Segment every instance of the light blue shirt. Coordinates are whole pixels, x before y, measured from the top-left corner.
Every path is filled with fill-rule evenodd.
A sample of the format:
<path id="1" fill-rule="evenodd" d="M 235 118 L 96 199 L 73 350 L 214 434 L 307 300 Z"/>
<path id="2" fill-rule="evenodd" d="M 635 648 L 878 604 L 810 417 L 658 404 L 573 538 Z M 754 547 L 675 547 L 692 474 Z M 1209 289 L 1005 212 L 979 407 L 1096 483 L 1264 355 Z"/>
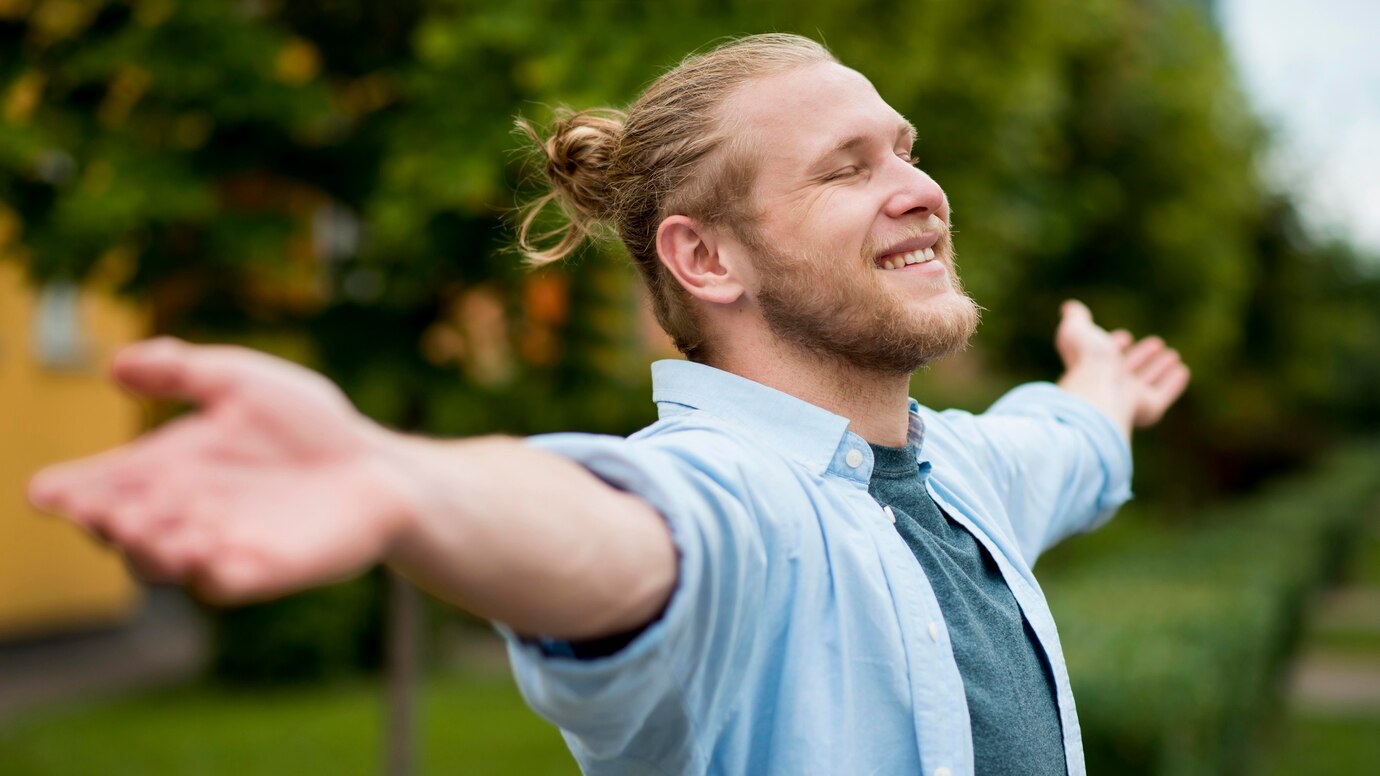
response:
<path id="1" fill-rule="evenodd" d="M 590 774 L 965 774 L 973 771 L 973 748 L 964 690 L 937 599 L 919 563 L 868 490 L 873 453 L 843 417 L 738 376 L 688 361 L 661 361 L 653 365 L 654 397 L 661 419 L 627 439 L 575 433 L 532 437 L 529 443 L 573 459 L 610 484 L 643 497 L 665 517 L 679 554 L 679 577 L 664 615 L 614 656 L 585 660 L 562 656 L 558 649 L 509 637 L 509 654 L 519 687 L 532 708 L 559 727 L 581 767 Z M 910 441 L 937 505 L 978 539 L 992 555 L 1048 658 L 1055 684 L 1069 774 L 1086 771 L 1074 703 L 1054 621 L 1030 568 L 1042 550 L 1070 534 L 1097 526 L 1129 497 L 1130 453 L 1126 440 L 1100 410 L 1049 383 L 1017 387 L 980 416 L 960 411 L 935 412 L 910 401 Z"/>

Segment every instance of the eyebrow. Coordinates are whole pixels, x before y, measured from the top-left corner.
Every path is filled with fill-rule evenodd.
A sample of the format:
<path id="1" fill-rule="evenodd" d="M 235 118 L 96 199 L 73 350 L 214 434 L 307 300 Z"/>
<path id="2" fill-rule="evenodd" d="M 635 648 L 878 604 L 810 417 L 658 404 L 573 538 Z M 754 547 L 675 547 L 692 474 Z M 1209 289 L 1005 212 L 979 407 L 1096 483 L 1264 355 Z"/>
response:
<path id="1" fill-rule="evenodd" d="M 823 165 L 833 156 L 850 151 L 867 142 L 870 138 L 864 135 L 854 135 L 842 140 L 827 150 L 820 154 L 805 168 L 812 172 Z M 913 124 L 902 117 L 897 126 L 896 135 L 898 140 L 904 137 L 910 137 L 912 144 L 916 137 L 916 130 Z"/>

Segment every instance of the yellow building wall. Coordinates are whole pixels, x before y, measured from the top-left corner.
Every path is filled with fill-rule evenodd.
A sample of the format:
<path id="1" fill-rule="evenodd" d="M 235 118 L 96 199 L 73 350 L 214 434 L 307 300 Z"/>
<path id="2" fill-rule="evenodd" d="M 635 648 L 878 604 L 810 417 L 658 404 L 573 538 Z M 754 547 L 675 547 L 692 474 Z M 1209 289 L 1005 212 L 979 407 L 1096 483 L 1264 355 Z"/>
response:
<path id="1" fill-rule="evenodd" d="M 133 438 L 143 425 L 140 405 L 106 380 L 106 366 L 114 349 L 143 335 L 143 320 L 136 310 L 103 294 L 83 290 L 78 307 L 83 330 L 93 350 L 78 370 L 52 370 L 41 365 L 32 350 L 35 296 L 16 264 L 0 257 L 0 639 L 49 633 L 116 622 L 133 614 L 140 594 L 117 556 L 65 521 L 44 515 L 28 505 L 24 494 L 28 477 L 43 465 L 104 450 Z"/>

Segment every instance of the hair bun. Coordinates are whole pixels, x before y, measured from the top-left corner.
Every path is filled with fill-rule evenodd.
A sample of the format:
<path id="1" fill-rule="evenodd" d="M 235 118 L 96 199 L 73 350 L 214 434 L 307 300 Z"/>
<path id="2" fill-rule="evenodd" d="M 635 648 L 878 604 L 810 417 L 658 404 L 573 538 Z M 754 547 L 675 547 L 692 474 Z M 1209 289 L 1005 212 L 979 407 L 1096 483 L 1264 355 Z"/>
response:
<path id="1" fill-rule="evenodd" d="M 622 115 L 612 116 L 605 112 L 588 111 L 576 113 L 561 110 L 545 145 L 547 160 L 546 173 L 551 183 L 567 193 L 570 204 L 589 219 L 597 220 L 605 217 L 609 209 L 610 192 L 608 170 L 622 131 Z"/>
<path id="2" fill-rule="evenodd" d="M 597 223 L 607 219 L 611 211 L 612 190 L 609 183 L 608 172 L 622 133 L 624 113 L 610 109 L 576 111 L 558 109 L 545 141 L 527 120 L 519 119 L 516 125 L 535 145 L 541 155 L 544 173 L 552 190 L 528 207 L 519 229 L 519 245 L 532 262 L 540 264 L 560 259 L 574 249 Z M 535 236 L 535 242 L 560 235 L 557 245 L 546 248 L 535 246 L 531 229 L 540 211 L 553 201 L 559 204 L 569 223 L 555 232 Z"/>

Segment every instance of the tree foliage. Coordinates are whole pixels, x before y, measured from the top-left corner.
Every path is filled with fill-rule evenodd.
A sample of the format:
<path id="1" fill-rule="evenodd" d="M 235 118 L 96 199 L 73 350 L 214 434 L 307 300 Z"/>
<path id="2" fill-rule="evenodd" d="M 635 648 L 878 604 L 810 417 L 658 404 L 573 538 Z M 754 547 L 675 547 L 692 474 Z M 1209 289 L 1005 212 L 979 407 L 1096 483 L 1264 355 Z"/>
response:
<path id="1" fill-rule="evenodd" d="M 649 418 L 644 361 L 666 345 L 650 335 L 636 281 L 614 245 L 595 246 L 564 267 L 529 274 L 511 250 L 505 217 L 528 190 L 512 117 L 547 118 L 554 106 L 622 105 L 680 56 L 725 35 L 789 29 L 822 39 L 920 127 L 919 156 L 953 201 L 964 281 L 989 312 L 972 357 L 976 374 L 921 377 L 924 393 L 976 407 L 1001 383 L 1050 374 L 1057 364 L 1048 342 L 1060 298 L 1081 296 L 1111 325 L 1161 333 L 1183 351 L 1197 378 L 1187 405 L 1140 452 L 1148 482 L 1165 488 L 1239 487 L 1318 450 L 1339 430 L 1380 421 L 1380 367 L 1367 350 L 1380 334 L 1380 290 L 1345 246 L 1313 243 L 1300 231 L 1291 201 L 1263 186 L 1256 168 L 1267 139 L 1245 104 L 1206 4 L 1187 0 L 976 0 L 970 3 L 802 0 L 793 4 L 683 0 L 575 4 L 545 0 L 302 0 L 5 0 L 0 8 L 0 219 L 19 226 L 0 235 L 37 282 L 107 276 L 152 306 L 154 328 L 196 339 L 234 339 L 269 347 L 325 369 L 369 413 L 390 424 L 452 434 L 573 428 L 625 433 Z"/>

